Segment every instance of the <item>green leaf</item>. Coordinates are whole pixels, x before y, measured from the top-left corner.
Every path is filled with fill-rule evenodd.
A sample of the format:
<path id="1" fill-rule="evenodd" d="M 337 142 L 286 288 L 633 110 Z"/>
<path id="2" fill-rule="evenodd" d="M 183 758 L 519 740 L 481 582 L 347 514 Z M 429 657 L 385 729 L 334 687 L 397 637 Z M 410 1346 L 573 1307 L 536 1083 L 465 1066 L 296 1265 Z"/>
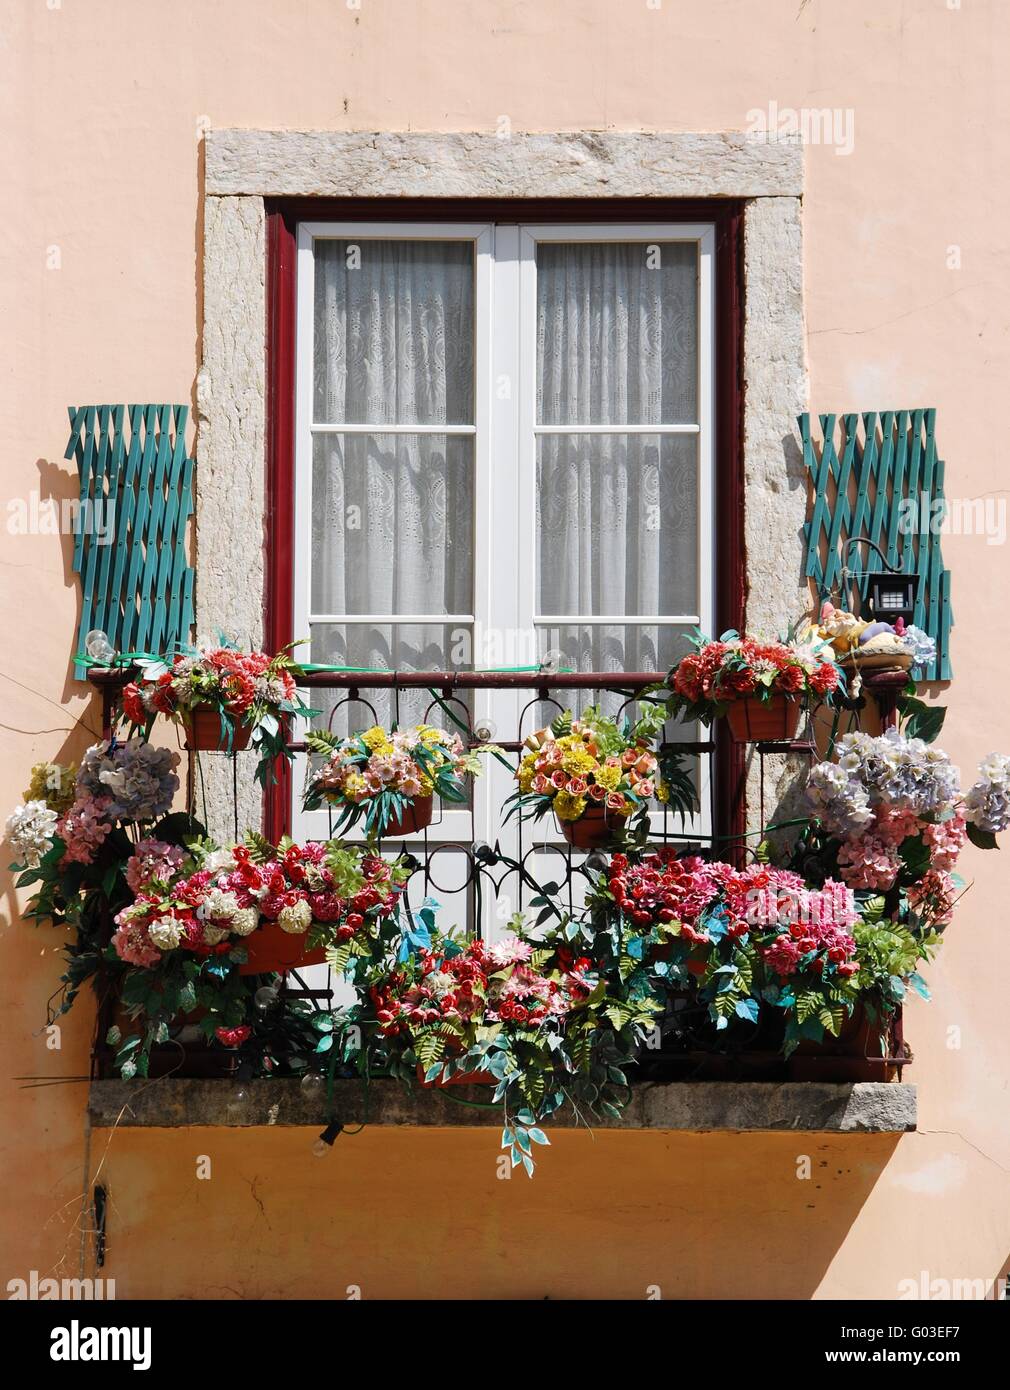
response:
<path id="1" fill-rule="evenodd" d="M 969 821 L 966 826 L 966 831 L 969 841 L 978 848 L 986 850 L 991 850 L 999 848 L 996 836 L 991 832 L 983 830 Z"/>

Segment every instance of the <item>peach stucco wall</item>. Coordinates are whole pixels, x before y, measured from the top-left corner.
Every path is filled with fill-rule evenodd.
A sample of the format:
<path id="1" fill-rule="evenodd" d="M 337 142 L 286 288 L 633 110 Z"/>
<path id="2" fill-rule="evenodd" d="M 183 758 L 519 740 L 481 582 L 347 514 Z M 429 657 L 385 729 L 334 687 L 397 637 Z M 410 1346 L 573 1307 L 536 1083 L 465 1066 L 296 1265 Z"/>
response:
<path id="1" fill-rule="evenodd" d="M 211 126 L 491 131 L 505 114 L 516 130 L 743 130 L 752 107 L 838 108 L 854 117 L 852 153 L 809 146 L 803 216 L 810 402 L 814 410 L 936 405 L 950 496 L 1004 495 L 1001 401 L 1010 375 L 1007 146 L 1009 6 L 994 0 L 511 0 L 298 0 L 1 0 L 0 171 L 5 197 L 0 274 L 0 471 L 3 499 L 74 492 L 62 455 L 68 402 L 190 400 L 200 354 L 201 129 Z M 79 1272 L 79 1195 L 100 1162 L 112 1198 L 108 1267 L 121 1296 L 337 1295 L 357 1283 L 365 1294 L 643 1295 L 651 1283 L 669 1294 L 895 1297 L 901 1278 L 994 1278 L 1010 1256 L 1010 1038 L 1006 1026 L 1006 876 L 999 856 L 969 851 L 964 863 L 975 884 L 933 970 L 934 1003 L 910 1007 L 907 1024 L 920 1091 L 920 1132 L 895 1140 L 790 1136 L 558 1135 L 533 1183 L 496 1181 L 491 1132 L 365 1132 L 317 1162 L 308 1131 L 86 1132 L 83 1083 L 27 1090 L 12 1077 L 82 1075 L 91 1021 L 82 1007 L 64 1025 L 61 1051 L 48 1050 L 41 1023 L 60 968 L 53 936 L 18 923 L 9 879 L 2 885 L 0 1043 L 4 1055 L 2 1281 L 33 1270 Z M 96 728 L 97 711 L 68 675 L 77 601 L 65 537 L 11 535 L 2 533 L 0 806 L 17 801 L 33 761 L 78 756 Z M 954 535 L 944 545 L 955 580 L 954 680 L 944 746 L 967 771 L 992 746 L 1010 750 L 1003 603 L 1010 572 L 1006 546 Z M 820 1187 L 795 1179 L 797 1153 L 827 1161 Z M 214 1158 L 211 1181 L 195 1179 L 195 1155 Z"/>

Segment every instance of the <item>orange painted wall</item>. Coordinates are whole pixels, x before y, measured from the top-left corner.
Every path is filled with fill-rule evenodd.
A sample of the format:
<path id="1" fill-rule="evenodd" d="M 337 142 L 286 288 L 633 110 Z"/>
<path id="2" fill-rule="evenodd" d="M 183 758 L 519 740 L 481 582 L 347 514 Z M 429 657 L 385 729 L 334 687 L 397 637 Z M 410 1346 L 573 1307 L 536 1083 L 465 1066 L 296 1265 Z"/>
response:
<path id="1" fill-rule="evenodd" d="M 0 235 L 0 478 L 3 500 L 75 491 L 62 457 L 68 403 L 190 399 L 199 359 L 200 131 L 210 125 L 352 129 L 492 130 L 503 113 L 517 129 L 744 129 L 752 107 L 836 107 L 854 112 L 854 151 L 809 146 L 803 223 L 811 406 L 816 409 L 935 404 L 950 496 L 1004 496 L 1000 408 L 1010 376 L 1007 176 L 1010 8 L 999 0 L 808 0 L 490 0 L 363 0 L 359 9 L 324 0 L 3 0 L 0 4 L 0 184 L 8 197 Z M 104 1161 L 112 1192 L 110 1263 L 123 1295 L 189 1296 L 203 1289 L 310 1293 L 317 1277 L 383 1292 L 517 1292 L 530 1259 L 515 1232 L 536 1232 L 542 1243 L 531 1268 L 537 1291 L 640 1295 L 643 1281 L 694 1294 L 731 1291 L 893 1297 L 902 1277 L 994 1277 L 1010 1257 L 1010 1039 L 1006 1027 L 1006 875 L 999 856 L 968 852 L 964 867 L 975 883 L 932 976 L 936 1000 L 909 1010 L 922 1129 L 896 1145 L 852 1138 L 831 1141 L 830 1171 L 841 1168 L 809 1210 L 806 1186 L 789 1175 L 799 1145 L 793 1137 L 560 1136 L 533 1183 L 494 1181 L 492 1134 L 366 1133 L 317 1163 L 307 1133 L 115 1134 Z M 77 1075 L 85 1071 L 90 1021 L 82 1009 L 65 1022 L 60 1052 L 49 1051 L 40 1025 L 59 971 L 52 935 L 20 925 L 8 879 L 0 885 L 3 1217 L 0 1274 L 79 1270 L 79 1195 L 109 1136 L 86 1136 L 81 1084 L 24 1091 L 12 1077 Z M 12 535 L 1 529 L 0 807 L 17 802 L 33 761 L 78 756 L 96 730 L 96 712 L 69 674 L 77 599 L 64 537 Z M 944 542 L 954 577 L 956 678 L 943 743 L 967 772 L 992 746 L 1010 750 L 1004 598 L 1010 573 L 1006 546 L 958 535 Z M 217 1177 L 195 1185 L 193 1151 L 214 1153 Z M 600 1251 L 602 1234 L 630 1236 L 628 1260 Z M 742 1256 L 716 1260 L 717 1229 Z"/>

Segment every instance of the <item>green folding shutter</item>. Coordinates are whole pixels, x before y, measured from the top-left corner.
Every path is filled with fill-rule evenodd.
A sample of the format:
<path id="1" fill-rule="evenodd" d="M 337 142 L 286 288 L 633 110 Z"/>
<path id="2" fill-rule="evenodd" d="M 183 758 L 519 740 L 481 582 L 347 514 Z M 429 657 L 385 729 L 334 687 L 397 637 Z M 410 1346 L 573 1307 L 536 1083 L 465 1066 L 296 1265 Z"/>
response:
<path id="1" fill-rule="evenodd" d="M 82 653 L 84 638 L 91 629 L 102 629 L 117 651 L 145 650 L 168 655 L 191 640 L 193 621 L 193 571 L 186 558 L 186 530 L 193 508 L 193 462 L 184 443 L 189 407 L 179 404 L 70 406 L 70 436 L 64 458 L 76 458 L 79 473 L 81 506 L 74 538 L 73 569 L 81 576 L 82 604 L 77 651 Z M 78 677 L 84 676 L 88 662 L 77 662 Z M 98 507 L 103 510 L 104 527 L 99 525 Z"/>
<path id="2" fill-rule="evenodd" d="M 820 436 L 816 439 L 808 412 L 799 416 L 804 462 L 811 478 L 813 497 L 810 517 L 805 526 L 807 576 L 814 580 L 821 600 L 840 594 L 842 568 L 847 562 L 850 573 L 849 593 L 840 595 L 840 602 L 858 612 L 866 600 L 869 573 L 882 568 L 878 555 L 866 546 L 847 547 L 851 537 L 866 536 L 878 546 L 891 566 L 919 576 L 914 622 L 937 642 L 937 659 L 920 673 L 926 679 L 950 679 L 949 637 L 953 621 L 950 604 L 950 572 L 944 568 L 938 522 L 945 515 L 944 464 L 936 455 L 935 409 L 819 415 Z"/>

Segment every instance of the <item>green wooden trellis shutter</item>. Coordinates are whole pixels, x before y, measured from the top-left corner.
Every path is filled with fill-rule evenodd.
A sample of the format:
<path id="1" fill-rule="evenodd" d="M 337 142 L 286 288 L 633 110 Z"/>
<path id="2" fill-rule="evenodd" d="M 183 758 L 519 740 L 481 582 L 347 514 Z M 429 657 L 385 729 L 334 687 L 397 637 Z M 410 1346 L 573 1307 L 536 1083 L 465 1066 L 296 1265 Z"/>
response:
<path id="1" fill-rule="evenodd" d="M 187 405 L 69 406 L 71 432 L 64 458 L 76 458 L 80 481 L 80 512 L 75 530 L 73 569 L 81 576 L 82 606 L 77 652 L 82 652 L 85 635 L 92 629 L 103 629 L 117 652 L 146 651 L 162 655 L 189 641 L 193 620 L 193 571 L 186 558 L 186 527 L 193 508 L 193 459 L 188 456 L 185 440 Z M 79 678 L 87 668 L 87 662 L 76 664 Z"/>
<path id="2" fill-rule="evenodd" d="M 804 460 L 813 484 L 813 507 L 804 531 L 807 545 L 806 575 L 814 580 L 822 600 L 835 593 L 846 606 L 858 612 L 867 595 L 867 574 L 882 567 L 878 557 L 867 545 L 849 548 L 850 592 L 840 596 L 841 571 L 846 559 L 846 543 L 851 537 L 867 536 L 879 546 L 890 565 L 920 575 L 913 622 L 936 641 L 937 659 L 920 673 L 926 679 L 950 679 L 949 637 L 953 620 L 950 604 L 950 571 L 944 568 L 938 524 L 946 514 L 943 488 L 944 466 L 936 452 L 934 408 L 819 416 L 821 441 L 815 441 L 808 412 L 799 417 Z"/>

